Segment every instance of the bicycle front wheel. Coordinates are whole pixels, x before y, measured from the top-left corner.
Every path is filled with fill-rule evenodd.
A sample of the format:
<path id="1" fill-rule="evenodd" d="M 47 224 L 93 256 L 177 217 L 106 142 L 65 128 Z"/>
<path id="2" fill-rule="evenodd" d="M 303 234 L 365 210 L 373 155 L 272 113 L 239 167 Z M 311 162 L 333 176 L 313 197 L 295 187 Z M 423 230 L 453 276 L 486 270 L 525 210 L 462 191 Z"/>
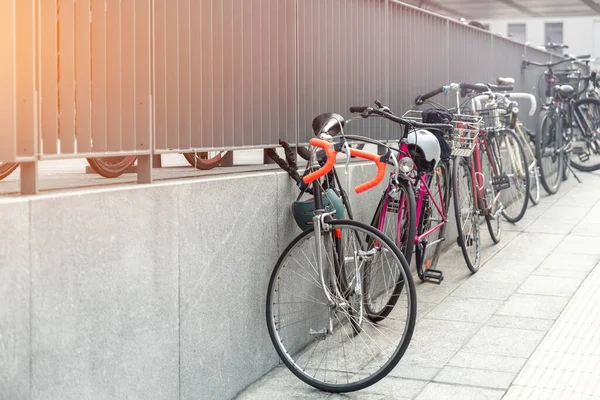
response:
<path id="1" fill-rule="evenodd" d="M 416 314 L 416 293 L 409 267 L 403 255 L 390 239 L 371 226 L 352 220 L 335 220 L 329 222 L 329 231 L 322 234 L 321 260 L 317 260 L 316 251 L 317 242 L 314 230 L 306 230 L 293 240 L 280 257 L 274 269 L 269 283 L 266 306 L 267 325 L 270 337 L 282 361 L 299 379 L 320 390 L 337 393 L 355 391 L 368 387 L 386 376 L 398 362 L 406 351 L 414 330 Z M 358 306 L 368 297 L 384 296 L 387 302 L 387 293 L 369 285 L 367 277 L 370 269 L 381 270 L 396 270 L 402 281 L 403 290 L 398 293 L 393 309 L 384 320 L 377 323 L 361 317 L 362 307 Z M 343 269 L 345 282 L 341 286 L 339 276 Z M 361 329 L 354 329 L 358 320 L 362 322 Z"/>
<path id="2" fill-rule="evenodd" d="M 474 183 L 472 177 L 470 158 L 458 157 L 454 161 L 452 175 L 453 200 L 456 220 L 457 224 L 458 242 L 461 249 L 468 268 L 472 273 L 476 273 L 480 266 L 480 253 L 481 249 L 479 213 L 476 207 L 474 195 Z"/>
<path id="3" fill-rule="evenodd" d="M 504 130 L 500 132 L 500 146 L 503 160 L 501 172 L 507 175 L 510 186 L 500 192 L 500 198 L 502 202 L 503 208 L 502 214 L 508 222 L 515 223 L 521 220 L 525 214 L 527 208 L 529 197 L 530 176 L 525 153 L 521 142 L 515 132 L 508 130 Z"/>
<path id="4" fill-rule="evenodd" d="M 585 98 L 577 101 L 573 104 L 573 108 L 574 114 L 578 122 L 577 127 L 579 130 L 574 142 L 574 150 L 571 154 L 571 165 L 578 170 L 586 172 L 592 172 L 600 169 L 600 100 L 591 98 Z"/>

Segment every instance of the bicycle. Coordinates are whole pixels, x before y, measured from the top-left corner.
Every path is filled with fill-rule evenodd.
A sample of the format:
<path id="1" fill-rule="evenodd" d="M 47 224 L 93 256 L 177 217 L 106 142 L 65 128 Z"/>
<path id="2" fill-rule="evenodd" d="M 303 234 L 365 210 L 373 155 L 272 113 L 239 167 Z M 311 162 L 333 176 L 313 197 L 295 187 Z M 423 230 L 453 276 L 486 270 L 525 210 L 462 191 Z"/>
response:
<path id="1" fill-rule="evenodd" d="M 590 97 L 578 98 L 587 90 L 587 84 L 578 93 L 572 85 L 555 85 L 557 78 L 554 73 L 553 68 L 558 65 L 568 62 L 573 62 L 580 58 L 588 58 L 589 54 L 578 57 L 573 57 L 553 63 L 540 63 L 524 60 L 523 69 L 530 65 L 546 67 L 543 75 L 546 79 L 546 95 L 550 97 L 550 101 L 542 107 L 539 118 L 536 140 L 536 154 L 539 162 L 541 183 L 548 194 L 555 194 L 558 190 L 562 181 L 567 177 L 566 170 L 571 171 L 578 182 L 581 182 L 571 167 L 584 171 L 592 171 L 600 169 L 600 162 L 590 166 L 582 164 L 591 159 L 595 155 L 600 155 L 600 130 L 598 126 L 600 119 L 600 114 L 592 116 L 600 105 L 600 100 Z M 586 83 L 595 82 L 597 74 L 593 73 L 576 79 Z M 580 133 L 576 138 L 573 133 L 573 129 L 578 129 Z M 573 146 L 576 141 L 583 142 L 581 146 Z"/>
<path id="2" fill-rule="evenodd" d="M 394 150 L 398 158 L 399 172 L 391 175 L 388 185 L 380 200 L 371 224 L 386 234 L 399 245 L 409 249 L 407 260 L 410 263 L 413 246 L 416 254 L 416 270 L 421 281 L 440 284 L 443 279 L 443 272 L 435 268 L 439 259 L 447 221 L 447 211 L 449 204 L 449 150 L 442 154 L 444 136 L 448 138 L 453 128 L 448 118 L 447 123 L 417 120 L 406 115 L 401 118 L 393 114 L 389 108 L 376 101 L 377 108 L 363 106 L 350 108 L 352 113 L 359 113 L 364 118 L 378 116 L 403 125 L 405 129 L 399 144 L 399 148 Z M 410 218 L 403 217 L 405 209 L 409 209 Z M 437 136 L 429 130 L 437 132 Z"/>
<path id="3" fill-rule="evenodd" d="M 523 196 L 528 196 L 533 204 L 538 204 L 540 199 L 539 176 L 539 170 L 535 153 L 535 148 L 532 144 L 535 140 L 535 135 L 526 128 L 518 119 L 519 105 L 514 99 L 528 99 L 531 103 L 529 115 L 533 116 L 537 107 L 536 97 L 527 93 L 507 93 L 490 92 L 473 97 L 473 113 L 482 108 L 499 106 L 502 111 L 503 118 L 497 122 L 503 123 L 502 130 L 510 130 L 514 132 L 523 149 L 524 154 L 520 154 L 520 149 L 513 147 L 508 139 L 503 150 L 508 151 L 509 165 L 513 173 L 509 174 L 512 188 L 525 188 L 517 184 L 519 180 L 524 181 L 528 176 L 529 188 Z M 515 223 L 524 215 L 527 203 L 520 205 L 518 201 L 509 202 L 505 199 L 502 203 L 506 206 L 502 213 L 507 221 Z M 514 83 L 514 78 L 498 78 L 497 83 L 506 85 Z M 509 215 L 508 208 L 512 206 L 515 211 L 521 211 L 515 215 Z M 481 104 L 485 99 L 485 105 Z"/>
<path id="4" fill-rule="evenodd" d="M 416 293 L 408 263 L 396 245 L 385 235 L 367 224 L 347 219 L 334 219 L 335 211 L 325 212 L 322 199 L 323 191 L 319 180 L 333 168 L 337 154 L 343 150 L 349 155 L 374 161 L 379 169 L 375 179 L 355 188 L 358 193 L 374 187 L 384 178 L 387 164 L 392 158 L 389 151 L 383 156 L 350 148 L 344 138 L 332 144 L 328 132 L 332 125 L 323 124 L 318 137 L 310 140 L 311 145 L 324 150 L 327 160 L 324 166 L 302 178 L 304 184 L 311 184 L 314 197 L 313 229 L 306 229 L 291 242 L 278 259 L 269 282 L 266 306 L 267 325 L 270 337 L 282 362 L 302 381 L 323 391 L 338 393 L 359 390 L 374 384 L 388 374 L 404 354 L 413 334 L 416 315 Z M 378 268 L 396 269 L 401 277 L 402 284 L 393 308 L 383 320 L 371 321 L 364 305 L 371 294 L 367 271 Z M 311 161 L 317 162 L 316 151 L 312 150 Z M 343 125 L 343 120 L 336 120 L 336 124 Z M 336 356 L 343 358 L 335 361 Z"/>
<path id="5" fill-rule="evenodd" d="M 508 86 L 458 83 L 452 83 L 415 98 L 415 106 L 422 105 L 431 98 L 442 93 L 454 92 L 456 96 L 456 107 L 448 110 L 454 112 L 454 121 L 458 140 L 453 140 L 452 194 L 458 234 L 457 242 L 461 249 L 467 265 L 471 273 L 477 273 L 481 260 L 480 253 L 481 249 L 479 216 L 484 216 L 492 240 L 496 243 L 500 241 L 501 221 L 499 217 L 503 209 L 499 192 L 510 187 L 510 178 L 503 172 L 498 140 L 505 136 L 495 135 L 497 127 L 495 123 L 484 130 L 482 116 L 461 113 L 464 107 L 460 100 L 461 96 L 468 96 L 467 101 L 473 101 L 469 92 L 482 93 L 492 90 L 512 90 L 512 86 Z M 430 102 L 437 106 L 446 109 L 441 104 Z M 493 112 L 491 122 L 497 121 Z M 515 146 L 520 145 L 516 141 Z"/>

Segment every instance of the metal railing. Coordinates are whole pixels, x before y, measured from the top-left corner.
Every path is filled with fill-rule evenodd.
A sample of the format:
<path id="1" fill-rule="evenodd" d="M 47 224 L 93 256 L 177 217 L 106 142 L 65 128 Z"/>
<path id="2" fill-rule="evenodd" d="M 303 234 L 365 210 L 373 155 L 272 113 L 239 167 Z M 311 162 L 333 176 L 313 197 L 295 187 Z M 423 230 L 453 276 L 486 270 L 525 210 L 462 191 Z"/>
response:
<path id="1" fill-rule="evenodd" d="M 490 82 L 498 75 L 515 77 L 518 90 L 533 92 L 541 71 L 520 69 L 523 56 L 536 61 L 548 60 L 555 56 L 393 0 L 263 0 L 251 3 L 239 0 L 204 1 L 194 0 L 0 0 L 0 49 L 5 56 L 0 61 L 0 88 L 2 92 L 0 161 L 21 163 L 21 192 L 36 193 L 38 160 L 138 155 L 138 182 L 151 182 L 151 156 L 164 153 L 275 147 L 280 137 L 293 144 L 306 144 L 312 135 L 311 122 L 317 114 L 328 111 L 345 113 L 351 105 L 371 103 L 378 98 L 400 113 L 409 107 L 416 95 L 451 81 Z M 396 137 L 395 128 L 382 120 L 352 127 L 373 138 L 385 140 Z"/>

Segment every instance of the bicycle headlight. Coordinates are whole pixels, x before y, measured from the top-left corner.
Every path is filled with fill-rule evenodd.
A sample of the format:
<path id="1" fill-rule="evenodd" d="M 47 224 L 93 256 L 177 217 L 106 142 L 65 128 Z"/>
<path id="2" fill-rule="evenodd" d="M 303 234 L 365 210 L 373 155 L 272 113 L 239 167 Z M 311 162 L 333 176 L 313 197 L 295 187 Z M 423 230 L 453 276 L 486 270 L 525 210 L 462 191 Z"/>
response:
<path id="1" fill-rule="evenodd" d="M 412 159 L 409 157 L 403 157 L 399 162 L 399 171 L 404 174 L 407 174 L 412 171 L 414 167 L 414 163 Z"/>

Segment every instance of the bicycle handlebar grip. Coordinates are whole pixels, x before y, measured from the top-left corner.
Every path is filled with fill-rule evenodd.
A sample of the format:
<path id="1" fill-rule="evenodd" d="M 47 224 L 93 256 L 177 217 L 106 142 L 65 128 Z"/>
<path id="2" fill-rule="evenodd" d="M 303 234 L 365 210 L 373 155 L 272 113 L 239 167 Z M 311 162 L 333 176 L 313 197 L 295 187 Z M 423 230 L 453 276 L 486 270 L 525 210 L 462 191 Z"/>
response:
<path id="1" fill-rule="evenodd" d="M 493 88 L 496 90 L 501 91 L 513 91 L 514 89 L 514 87 L 510 85 L 497 85 Z"/>
<path id="2" fill-rule="evenodd" d="M 489 91 L 488 87 L 486 85 L 480 84 L 475 84 L 461 83 L 460 85 L 461 89 L 468 89 L 473 90 L 479 92 L 485 92 Z"/>
<path id="3" fill-rule="evenodd" d="M 325 165 L 321 168 L 303 177 L 303 181 L 306 185 L 322 177 L 331 171 L 336 161 L 337 153 L 333 148 L 333 144 L 323 140 L 315 138 L 312 138 L 309 143 L 313 146 L 321 148 L 324 150 L 327 156 L 327 161 Z"/>
<path id="4" fill-rule="evenodd" d="M 582 55 L 574 57 L 574 58 L 579 59 L 584 59 L 589 58 L 592 56 L 589 54 L 584 54 L 586 55 Z"/>
<path id="5" fill-rule="evenodd" d="M 424 101 L 441 93 L 443 93 L 444 89 L 443 87 L 440 87 L 427 93 L 423 95 L 420 95 L 415 98 L 415 105 L 419 105 L 423 104 Z"/>
<path id="6" fill-rule="evenodd" d="M 353 113 L 361 113 L 365 111 L 368 107 L 366 106 L 354 106 L 350 107 L 350 112 Z"/>
<path id="7" fill-rule="evenodd" d="M 378 185 L 383 181 L 387 167 L 387 163 L 381 162 L 381 157 L 376 154 L 352 148 L 350 149 L 351 155 L 356 156 L 362 158 L 371 160 L 375 162 L 378 168 L 377 176 L 370 181 L 357 186 L 355 189 L 356 193 L 361 193 L 374 187 Z"/>

